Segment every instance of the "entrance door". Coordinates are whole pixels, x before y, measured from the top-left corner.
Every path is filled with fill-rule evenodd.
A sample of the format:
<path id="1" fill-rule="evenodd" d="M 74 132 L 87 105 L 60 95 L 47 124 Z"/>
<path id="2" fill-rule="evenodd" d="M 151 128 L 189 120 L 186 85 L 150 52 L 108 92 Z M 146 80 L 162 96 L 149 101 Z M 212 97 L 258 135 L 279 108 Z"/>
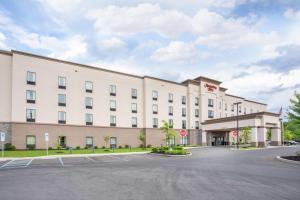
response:
<path id="1" fill-rule="evenodd" d="M 59 145 L 64 148 L 66 147 L 66 137 L 64 136 L 59 136 Z"/>
<path id="2" fill-rule="evenodd" d="M 221 146 L 225 145 L 225 141 L 224 137 L 220 136 L 214 136 L 214 146 Z"/>

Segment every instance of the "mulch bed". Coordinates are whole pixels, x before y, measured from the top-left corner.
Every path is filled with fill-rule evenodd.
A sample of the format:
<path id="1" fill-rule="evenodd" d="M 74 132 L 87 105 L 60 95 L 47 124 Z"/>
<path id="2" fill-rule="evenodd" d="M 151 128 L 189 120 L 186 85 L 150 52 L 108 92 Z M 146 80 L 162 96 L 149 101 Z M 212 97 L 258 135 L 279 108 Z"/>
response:
<path id="1" fill-rule="evenodd" d="M 282 158 L 295 161 L 299 161 L 300 163 L 300 156 L 284 156 L 280 157 Z"/>

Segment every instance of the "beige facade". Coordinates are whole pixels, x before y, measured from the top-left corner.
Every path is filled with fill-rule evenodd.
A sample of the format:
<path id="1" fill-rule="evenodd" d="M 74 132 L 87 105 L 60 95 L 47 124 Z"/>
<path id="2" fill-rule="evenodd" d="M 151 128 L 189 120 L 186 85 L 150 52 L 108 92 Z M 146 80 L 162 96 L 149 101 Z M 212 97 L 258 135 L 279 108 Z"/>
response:
<path id="1" fill-rule="evenodd" d="M 0 51 L 0 83 L 1 94 L 0 115 L 1 131 L 7 132 L 9 140 L 19 149 L 26 148 L 26 136 L 35 136 L 35 148 L 44 148 L 43 134 L 47 132 L 50 136 L 50 144 L 54 147 L 60 137 L 64 137 L 65 146 L 85 146 L 87 136 L 93 139 L 93 145 L 104 146 L 103 136 L 116 137 L 117 145 L 127 145 L 138 146 L 141 142 L 137 139 L 138 133 L 142 130 L 146 132 L 147 144 L 156 145 L 162 145 L 165 137 L 158 128 L 162 125 L 163 120 L 173 122 L 173 128 L 179 133 L 175 143 L 180 143 L 179 130 L 186 129 L 189 133 L 189 144 L 208 144 L 203 138 L 207 121 L 218 119 L 229 119 L 236 114 L 236 108 L 232 109 L 232 104 L 238 101 L 242 103 L 238 115 L 244 115 L 266 111 L 267 105 L 226 94 L 226 88 L 221 88 L 221 82 L 204 77 L 200 77 L 180 83 L 169 81 L 147 76 L 137 76 L 95 67 L 50 58 L 17 51 Z"/>

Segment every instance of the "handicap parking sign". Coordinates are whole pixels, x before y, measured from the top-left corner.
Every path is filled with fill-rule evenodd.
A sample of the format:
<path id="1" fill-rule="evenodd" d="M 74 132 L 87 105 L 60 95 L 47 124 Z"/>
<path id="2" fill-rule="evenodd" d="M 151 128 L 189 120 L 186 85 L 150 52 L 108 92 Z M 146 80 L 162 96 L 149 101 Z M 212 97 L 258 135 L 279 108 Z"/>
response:
<path id="1" fill-rule="evenodd" d="M 3 132 L 1 132 L 1 142 L 5 142 L 5 133 Z"/>

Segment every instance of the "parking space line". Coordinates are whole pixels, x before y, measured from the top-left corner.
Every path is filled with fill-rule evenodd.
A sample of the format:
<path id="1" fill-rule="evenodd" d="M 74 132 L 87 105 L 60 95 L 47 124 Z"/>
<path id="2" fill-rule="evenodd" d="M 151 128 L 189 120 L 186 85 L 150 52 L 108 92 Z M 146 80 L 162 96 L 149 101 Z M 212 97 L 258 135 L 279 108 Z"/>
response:
<path id="1" fill-rule="evenodd" d="M 129 160 L 117 157 L 118 156 L 107 155 L 107 156 L 112 158 L 117 159 L 124 161 L 129 161 Z"/>
<path id="2" fill-rule="evenodd" d="M 2 168 L 8 165 L 14 161 L 15 160 L 10 160 L 10 161 L 1 166 L 0 168 Z"/>
<path id="3" fill-rule="evenodd" d="M 97 161 L 90 157 L 86 156 L 87 159 L 93 162 L 97 162 Z"/>
<path id="4" fill-rule="evenodd" d="M 26 167 L 28 167 L 34 159 L 31 159 L 26 165 Z"/>
<path id="5" fill-rule="evenodd" d="M 64 164 L 61 157 L 58 157 L 58 159 L 60 162 L 61 166 L 64 166 Z"/>
<path id="6" fill-rule="evenodd" d="M 142 158 L 151 159 L 151 160 L 155 158 L 148 157 L 150 156 L 142 155 L 135 155 L 134 154 L 130 155 L 130 156 Z"/>

